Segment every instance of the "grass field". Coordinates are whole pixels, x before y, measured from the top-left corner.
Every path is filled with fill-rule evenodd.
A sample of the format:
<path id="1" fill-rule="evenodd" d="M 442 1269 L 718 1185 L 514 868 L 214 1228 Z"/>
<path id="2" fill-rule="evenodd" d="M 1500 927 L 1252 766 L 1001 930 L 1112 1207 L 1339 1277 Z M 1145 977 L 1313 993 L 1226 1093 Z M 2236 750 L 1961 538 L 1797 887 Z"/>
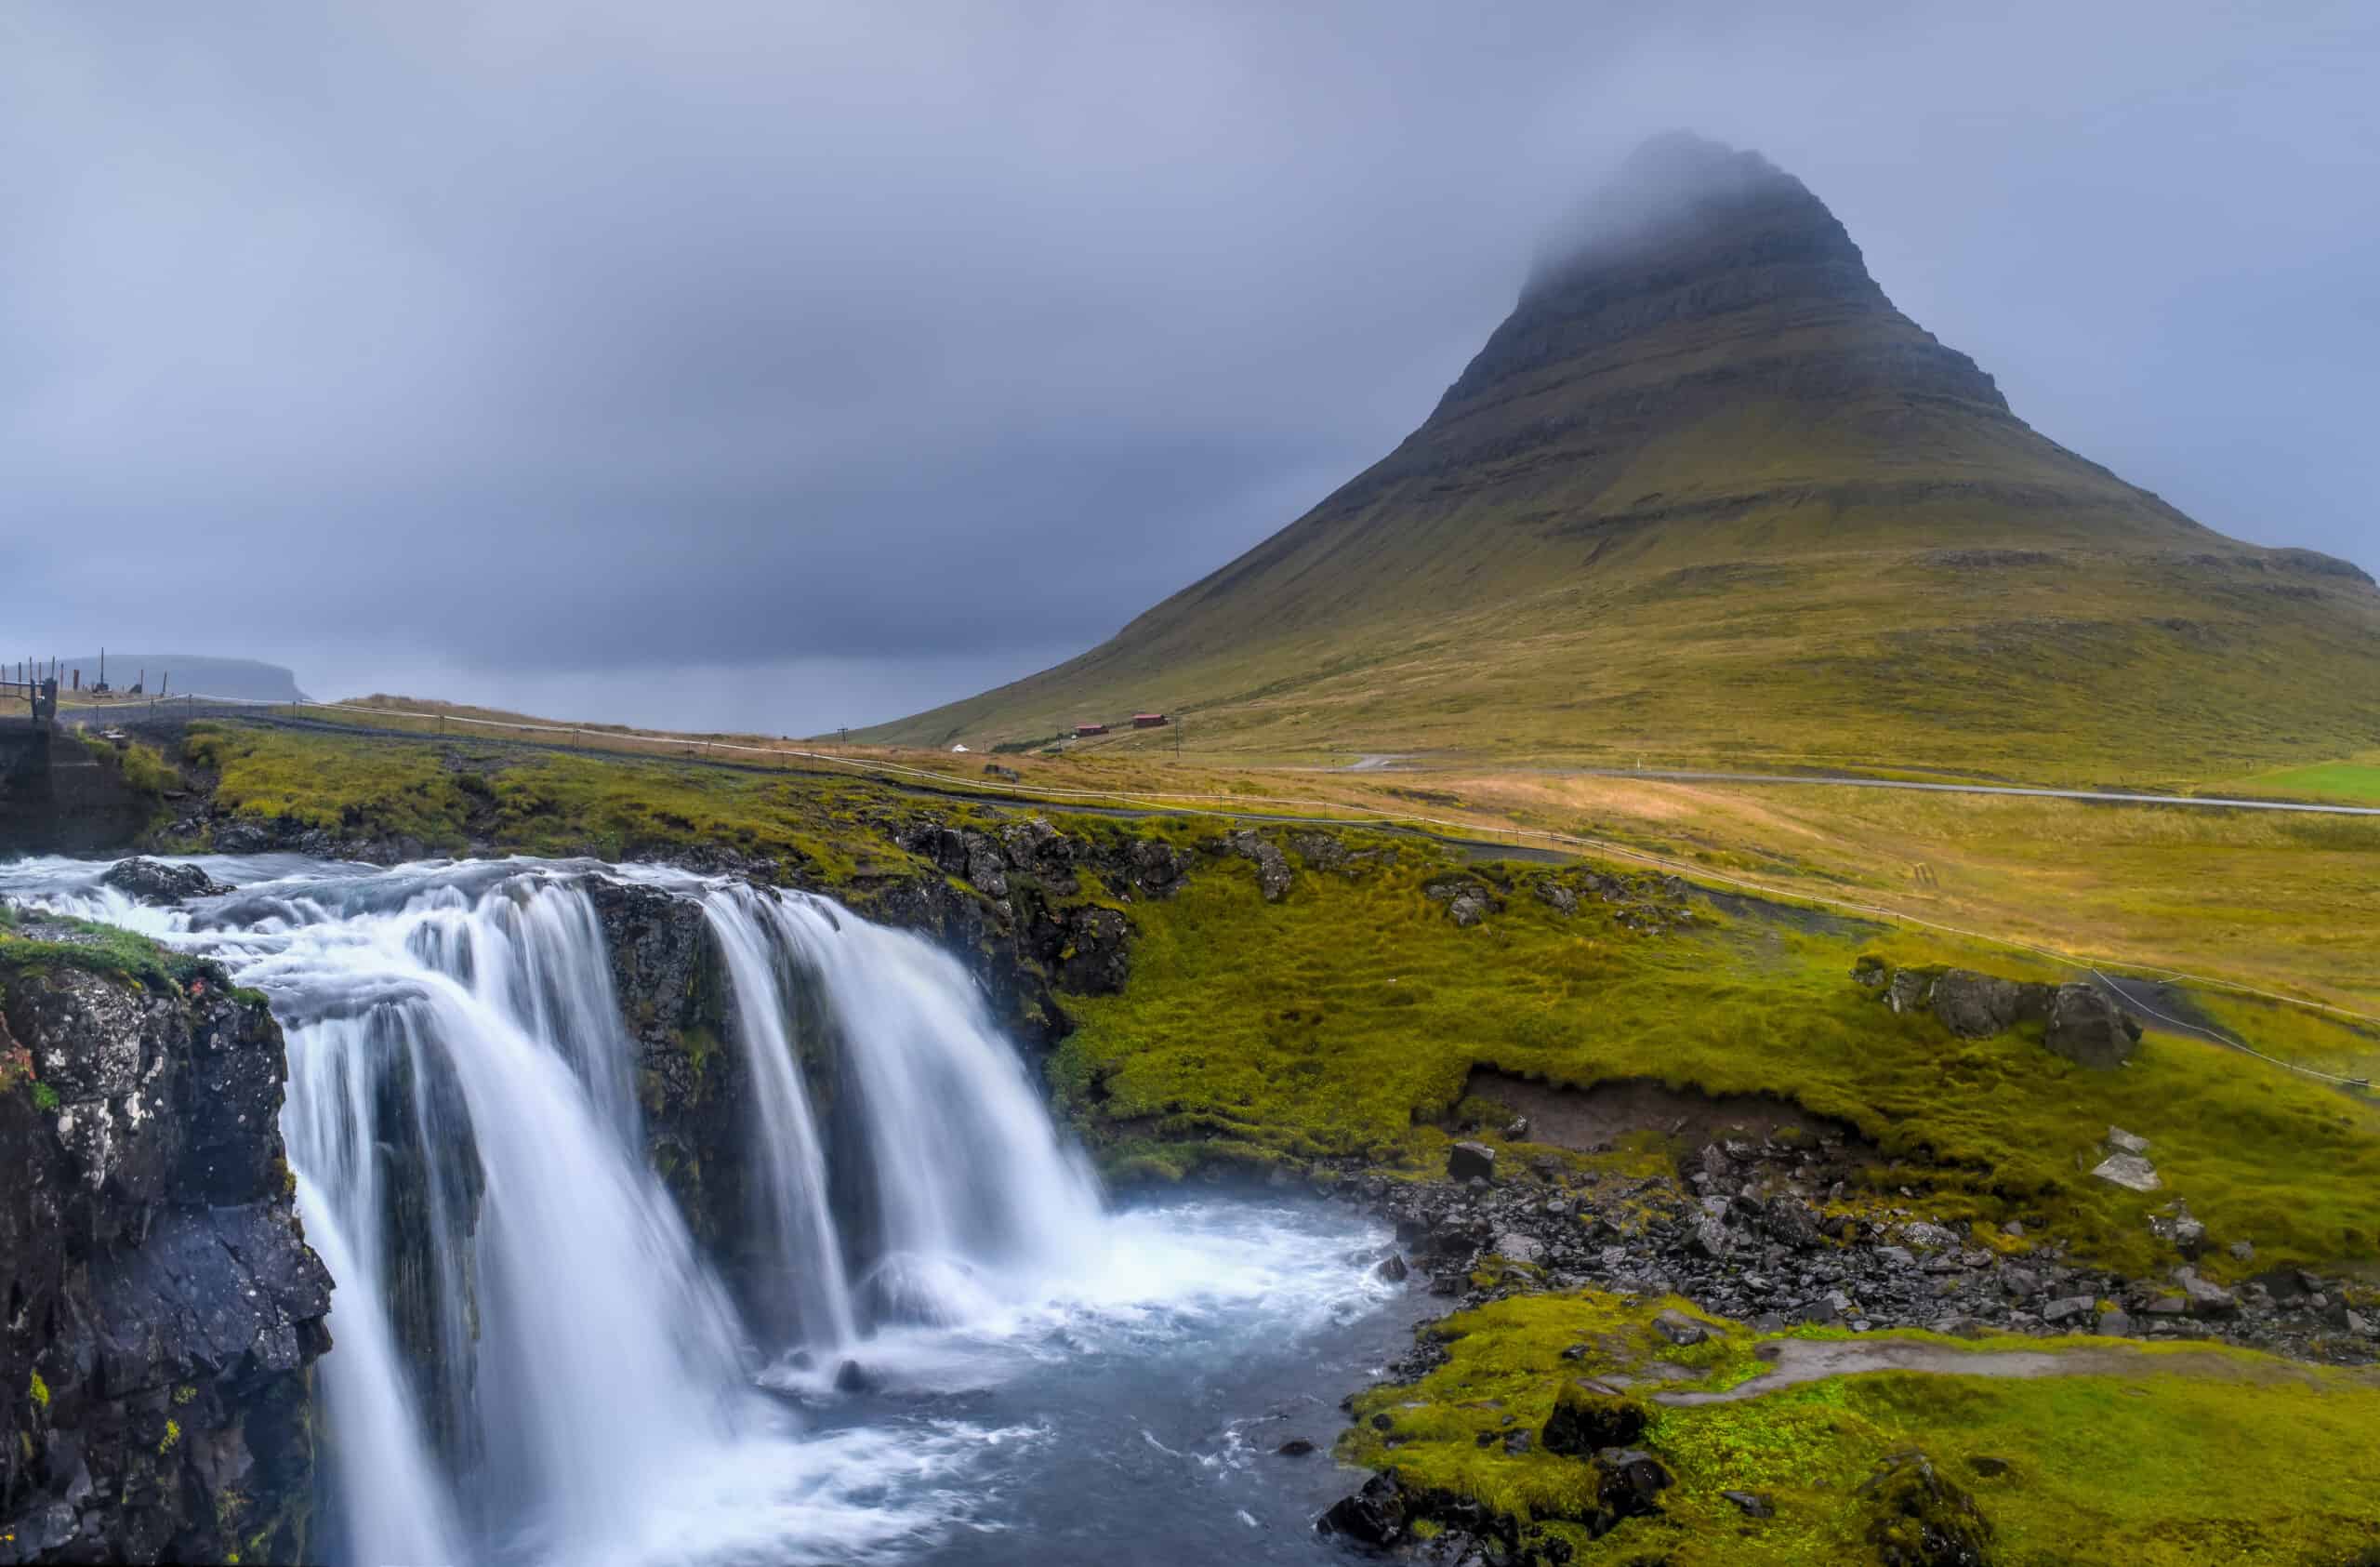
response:
<path id="1" fill-rule="evenodd" d="M 2328 763 L 2257 775 L 2241 781 L 2239 788 L 2255 794 L 2363 804 L 2380 804 L 2380 760 L 2355 760 Z"/>

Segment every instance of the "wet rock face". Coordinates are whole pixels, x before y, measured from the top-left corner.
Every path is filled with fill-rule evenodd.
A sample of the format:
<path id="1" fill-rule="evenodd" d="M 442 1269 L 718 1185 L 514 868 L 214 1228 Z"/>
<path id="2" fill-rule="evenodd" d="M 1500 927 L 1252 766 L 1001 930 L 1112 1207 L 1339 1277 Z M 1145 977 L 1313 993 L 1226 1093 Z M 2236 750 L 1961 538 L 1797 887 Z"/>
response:
<path id="1" fill-rule="evenodd" d="M 10 1430 L 0 1461 L 0 1559 L 20 1561 L 295 1560 L 302 1558 L 313 1480 L 310 1363 L 326 1349 L 331 1281 L 298 1229 L 277 1122 L 285 1068 L 281 1035 L 260 1003 L 235 998 L 219 970 L 192 980 L 187 994 L 141 988 L 120 976 L 57 969 L 1 974 L 0 1031 L 29 1053 L 35 1077 L 0 1075 L 0 1290 L 10 1305 L 0 1325 L 0 1401 Z"/>
<path id="2" fill-rule="evenodd" d="M 637 1080 L 651 1162 L 672 1191 L 700 1241 L 715 1249 L 741 1230 L 745 1195 L 746 1106 L 741 1056 L 730 1045 L 724 977 L 707 920 L 699 905 L 650 886 L 595 878 L 586 883 L 609 954 L 615 991 L 637 1052 Z"/>

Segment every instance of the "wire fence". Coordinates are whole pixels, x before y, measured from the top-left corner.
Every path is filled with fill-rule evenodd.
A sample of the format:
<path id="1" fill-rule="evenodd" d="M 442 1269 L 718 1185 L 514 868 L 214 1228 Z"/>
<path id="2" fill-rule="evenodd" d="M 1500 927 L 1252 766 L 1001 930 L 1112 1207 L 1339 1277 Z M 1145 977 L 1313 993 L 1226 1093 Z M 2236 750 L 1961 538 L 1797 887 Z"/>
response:
<path id="1" fill-rule="evenodd" d="M 2030 954 L 2111 983 L 2103 969 L 2165 983 L 2186 984 L 2327 1015 L 2354 1024 L 2380 1028 L 2380 1016 L 2221 977 L 2049 948 L 2006 936 L 1970 929 L 1886 906 L 1863 903 L 1732 874 L 1598 838 L 1541 829 L 1369 808 L 1342 802 L 1266 796 L 1264 806 L 1329 813 L 1313 818 L 1316 825 L 1382 826 L 1421 830 L 1433 836 L 1489 834 L 1494 839 L 1641 864 L 1706 883 L 1716 883 L 1767 898 L 1906 924 Z M 651 745 L 695 758 L 774 757 L 845 768 L 862 774 L 1027 803 L 1096 805 L 1235 819 L 1263 817 L 1233 796 L 1211 793 L 1078 789 L 1003 778 L 996 782 L 873 758 L 785 746 L 760 746 L 677 735 L 470 717 L 460 714 L 305 701 L 270 701 L 186 694 L 152 701 L 152 711 L 216 706 L 302 719 L 307 712 L 400 719 L 435 724 L 442 732 L 476 729 L 572 737 L 583 745 Z M 2144 1011 L 2259 1059 L 2333 1084 L 2370 1089 L 2370 1079 L 2332 1073 L 2263 1054 L 2216 1029 L 2179 1022 L 2135 1000 Z"/>

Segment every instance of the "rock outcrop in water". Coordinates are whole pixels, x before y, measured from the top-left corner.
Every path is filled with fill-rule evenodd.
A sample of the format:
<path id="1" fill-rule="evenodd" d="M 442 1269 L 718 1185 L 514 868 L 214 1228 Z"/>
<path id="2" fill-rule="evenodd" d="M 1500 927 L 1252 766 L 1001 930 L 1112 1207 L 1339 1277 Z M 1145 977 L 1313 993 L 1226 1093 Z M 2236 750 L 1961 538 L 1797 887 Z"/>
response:
<path id="1" fill-rule="evenodd" d="M 281 1032 L 258 997 L 232 991 L 218 967 L 193 967 L 184 988 L 70 966 L 0 969 L 0 1271 L 7 1309 L 0 1327 L 0 1405 L 8 1414 L 0 1462 L 0 1562 L 302 1560 L 315 1467 L 310 1364 L 328 1348 L 329 1277 L 298 1231 L 277 1121 L 285 1070 Z"/>

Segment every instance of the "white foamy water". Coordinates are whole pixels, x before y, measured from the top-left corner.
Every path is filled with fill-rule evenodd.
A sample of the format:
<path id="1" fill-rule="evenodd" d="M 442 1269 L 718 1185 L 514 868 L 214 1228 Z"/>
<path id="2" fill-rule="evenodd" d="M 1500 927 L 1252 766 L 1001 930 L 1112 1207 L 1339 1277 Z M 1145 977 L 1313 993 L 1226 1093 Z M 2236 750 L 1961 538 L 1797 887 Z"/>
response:
<path id="1" fill-rule="evenodd" d="M 50 858 L 0 864 L 0 896 L 126 925 L 217 958 L 270 996 L 290 1042 L 284 1128 L 306 1228 L 335 1277 L 334 1348 L 320 1367 L 332 1471 L 326 1545 L 344 1561 L 695 1562 L 1015 1560 L 1009 1531 L 1056 1516 L 1089 1525 L 1082 1557 L 1046 1542 L 1050 1560 L 1097 1560 L 1102 1509 L 1138 1530 L 1148 1500 L 1098 1492 L 1052 1455 L 1105 1431 L 1120 1406 L 1207 1386 L 1374 1317 L 1391 1293 L 1367 1270 L 1377 1233 L 1337 1214 L 1211 1201 L 1108 1214 L 1084 1162 L 1051 1123 L 1035 1082 L 960 965 L 924 940 L 865 922 L 830 903 L 651 868 L 509 860 L 369 868 L 265 857 L 192 860 L 238 891 L 172 910 L 138 906 L 97 882 L 105 866 Z M 600 873 L 643 882 L 702 906 L 733 991 L 732 1040 L 746 1067 L 756 1236 L 771 1293 L 739 1313 L 644 1156 L 636 1069 L 586 880 Z M 1236 1424 L 1147 1451 L 1236 1486 L 1216 1521 L 1280 1512 Z M 855 1401 L 832 1392 L 834 1368 L 852 1358 L 877 1391 Z M 1291 1521 L 1271 1530 L 1284 1560 L 1307 1560 Z"/>

